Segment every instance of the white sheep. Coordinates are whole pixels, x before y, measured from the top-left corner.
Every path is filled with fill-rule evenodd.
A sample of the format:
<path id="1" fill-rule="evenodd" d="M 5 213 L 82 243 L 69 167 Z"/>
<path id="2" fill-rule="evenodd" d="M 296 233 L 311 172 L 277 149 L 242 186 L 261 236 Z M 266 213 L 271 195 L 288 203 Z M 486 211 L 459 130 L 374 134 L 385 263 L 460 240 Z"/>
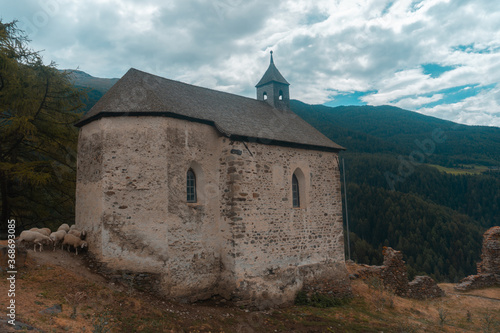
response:
<path id="1" fill-rule="evenodd" d="M 48 237 L 50 236 L 51 232 L 52 231 L 48 228 L 35 228 L 37 227 L 29 229 L 29 231 L 36 232 L 37 232 Z"/>
<path id="2" fill-rule="evenodd" d="M 55 251 L 57 245 L 63 241 L 66 234 L 67 234 L 65 230 L 59 230 L 55 232 L 52 232 L 49 237 L 53 242 L 53 251 Z"/>
<path id="3" fill-rule="evenodd" d="M 77 256 L 78 254 L 78 248 L 80 247 L 83 249 L 87 247 L 88 247 L 88 243 L 75 236 L 71 234 L 67 234 L 64 238 L 61 249 L 64 249 L 64 245 L 68 245 L 68 253 L 70 250 L 70 246 L 74 246 L 76 253 Z"/>
<path id="4" fill-rule="evenodd" d="M 66 233 L 70 230 L 70 228 L 68 224 L 64 223 L 65 224 L 61 224 L 58 228 L 57 231 L 63 230 L 67 232 Z"/>
<path id="5" fill-rule="evenodd" d="M 26 230 L 21 232 L 19 239 L 17 241 L 19 245 L 22 241 L 29 242 L 34 244 L 34 250 L 36 253 L 36 245 L 39 245 L 40 249 L 40 253 L 43 249 L 43 245 L 48 245 L 52 243 L 52 240 L 48 237 L 38 232 L 34 231 L 28 231 Z"/>
<path id="6" fill-rule="evenodd" d="M 72 230 L 76 229 L 76 225 L 74 224 L 70 226 L 70 230 Z"/>
<path id="7" fill-rule="evenodd" d="M 85 240 L 86 236 L 86 231 L 80 231 L 76 229 L 72 229 L 67 233 L 73 235 L 83 240 Z"/>

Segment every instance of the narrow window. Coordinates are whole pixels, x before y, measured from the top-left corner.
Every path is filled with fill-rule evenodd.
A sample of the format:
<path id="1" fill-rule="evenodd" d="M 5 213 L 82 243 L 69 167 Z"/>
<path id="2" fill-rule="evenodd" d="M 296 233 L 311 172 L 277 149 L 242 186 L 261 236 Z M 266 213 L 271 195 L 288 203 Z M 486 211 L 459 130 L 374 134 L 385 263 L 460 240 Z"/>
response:
<path id="1" fill-rule="evenodd" d="M 263 95 L 263 100 L 267 100 L 268 96 L 267 97 L 267 92 L 264 92 Z"/>
<path id="2" fill-rule="evenodd" d="M 279 99 L 280 101 L 283 100 L 283 93 L 281 89 L 279 92 Z"/>
<path id="3" fill-rule="evenodd" d="M 196 178 L 194 173 L 192 169 L 189 169 L 187 173 L 187 183 L 186 187 L 187 191 L 187 202 L 190 203 L 195 203 L 197 202 L 196 189 Z"/>
<path id="4" fill-rule="evenodd" d="M 299 189 L 299 185 L 298 180 L 295 174 L 293 174 L 292 179 L 292 188 L 293 206 L 295 208 L 299 208 L 300 206 Z"/>

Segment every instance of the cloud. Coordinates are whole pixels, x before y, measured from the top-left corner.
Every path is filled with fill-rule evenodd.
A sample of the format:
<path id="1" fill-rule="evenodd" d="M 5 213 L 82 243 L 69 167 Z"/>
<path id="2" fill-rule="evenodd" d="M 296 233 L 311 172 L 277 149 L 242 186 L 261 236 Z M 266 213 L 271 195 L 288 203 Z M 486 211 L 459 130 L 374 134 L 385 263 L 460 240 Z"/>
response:
<path id="1" fill-rule="evenodd" d="M 393 104 L 396 106 L 406 109 L 413 109 L 416 107 L 426 104 L 428 104 L 439 101 L 443 99 L 443 94 L 436 94 L 429 97 L 422 96 L 405 98 L 400 100 L 396 103 Z"/>
<path id="2" fill-rule="evenodd" d="M 425 107 L 418 110 L 421 113 L 434 116 L 441 118 L 450 120 L 469 125 L 475 125 L 479 124 L 483 125 L 500 127 L 500 113 L 497 111 L 500 110 L 500 85 L 495 85 L 492 89 L 488 89 L 481 91 L 476 95 L 465 98 L 457 103 L 442 104 L 427 108 Z"/>
<path id="3" fill-rule="evenodd" d="M 254 86 L 266 69 L 269 61 L 269 50 L 274 50 L 276 65 L 291 84 L 292 97 L 309 103 L 337 105 L 351 101 L 376 105 L 386 104 L 398 106 L 463 123 L 498 124 L 498 93 L 495 87 L 500 81 L 500 2 L 485 0 L 470 1 L 456 0 L 389 1 L 385 0 L 317 0 L 287 0 L 276 2 L 260 0 L 175 0 L 170 1 L 154 0 L 27 0 L 13 2 L 2 11 L 4 21 L 19 19 L 32 39 L 32 47 L 44 51 L 44 59 L 57 61 L 60 68 L 78 68 L 98 77 L 121 77 L 131 66 L 168 78 L 252 97 L 256 94 Z M 472 86 L 473 95 L 458 95 L 457 90 Z"/>

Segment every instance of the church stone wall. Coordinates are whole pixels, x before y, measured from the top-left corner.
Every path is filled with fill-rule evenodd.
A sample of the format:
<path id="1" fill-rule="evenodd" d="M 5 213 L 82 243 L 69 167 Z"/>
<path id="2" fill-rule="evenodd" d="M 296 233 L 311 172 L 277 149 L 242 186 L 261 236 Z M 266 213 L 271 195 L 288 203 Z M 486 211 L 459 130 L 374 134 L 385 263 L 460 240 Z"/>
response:
<path id="1" fill-rule="evenodd" d="M 76 222 L 79 227 L 89 230 L 89 251 L 112 269 L 161 273 L 164 294 L 172 297 L 211 296 L 219 275 L 220 267 L 220 241 L 215 221 L 219 221 L 218 184 L 218 135 L 213 127 L 171 118 L 153 117 L 122 117 L 118 118 L 103 118 L 83 127 L 80 134 L 79 151 Z M 186 204 L 185 179 L 189 167 L 196 169 L 205 195 L 200 195 L 200 204 Z"/>
<path id="2" fill-rule="evenodd" d="M 234 258 L 234 269 L 232 297 L 242 303 L 256 303 L 272 306 L 292 301 L 297 291 L 322 279 L 332 278 L 345 281 L 347 275 L 345 270 L 339 171 L 337 153 L 323 152 L 255 143 L 233 142 L 223 148 L 221 162 L 221 188 L 226 187 L 223 199 L 223 218 L 230 227 L 232 245 L 224 255 Z M 292 176 L 295 171 L 304 177 L 299 177 L 301 208 L 292 208 Z"/>
<path id="3" fill-rule="evenodd" d="M 337 153 L 333 153 L 262 144 L 257 142 L 243 143 L 220 136 L 213 126 L 165 117 L 118 117 L 99 119 L 80 129 L 76 218 L 78 226 L 89 231 L 89 252 L 111 269 L 160 274 L 161 293 L 169 297 L 191 300 L 207 298 L 217 293 L 242 305 L 256 304 L 266 307 L 292 302 L 298 290 L 319 287 L 319 281 L 345 281 L 347 277 L 344 262 L 340 184 Z M 186 173 L 190 167 L 195 171 L 198 191 L 198 203 L 186 203 Z M 292 208 L 292 175 L 295 171 L 299 179 L 301 208 Z"/>
<path id="4" fill-rule="evenodd" d="M 101 254 L 102 250 L 101 225 L 101 218 L 103 210 L 102 171 L 103 142 L 102 137 L 101 122 L 97 121 L 89 124 L 79 131 L 78 147 L 77 170 L 76 196 L 75 217 L 76 224 L 80 230 L 87 230 L 87 241 L 93 252 Z"/>

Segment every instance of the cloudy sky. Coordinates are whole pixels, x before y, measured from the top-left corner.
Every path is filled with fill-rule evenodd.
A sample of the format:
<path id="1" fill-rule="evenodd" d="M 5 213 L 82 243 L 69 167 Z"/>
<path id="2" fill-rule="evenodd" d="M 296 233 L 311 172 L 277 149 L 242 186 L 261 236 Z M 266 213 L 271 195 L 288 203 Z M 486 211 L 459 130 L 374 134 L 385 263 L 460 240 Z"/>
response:
<path id="1" fill-rule="evenodd" d="M 392 105 L 465 124 L 500 126 L 500 0 L 425 0 L 421 1 L 355 0 L 290 0 L 284 1 L 240 0 L 18 0 L 0 4 L 0 18 L 5 22 L 16 19 L 31 39 L 32 48 L 43 51 L 45 62 L 55 61 L 59 68 L 79 69 L 98 77 L 120 77 L 131 67 L 172 79 L 251 97 L 255 96 L 255 85 L 268 67 L 270 50 L 274 51 L 275 64 L 291 85 L 291 97 L 311 104 L 342 105 Z"/>

